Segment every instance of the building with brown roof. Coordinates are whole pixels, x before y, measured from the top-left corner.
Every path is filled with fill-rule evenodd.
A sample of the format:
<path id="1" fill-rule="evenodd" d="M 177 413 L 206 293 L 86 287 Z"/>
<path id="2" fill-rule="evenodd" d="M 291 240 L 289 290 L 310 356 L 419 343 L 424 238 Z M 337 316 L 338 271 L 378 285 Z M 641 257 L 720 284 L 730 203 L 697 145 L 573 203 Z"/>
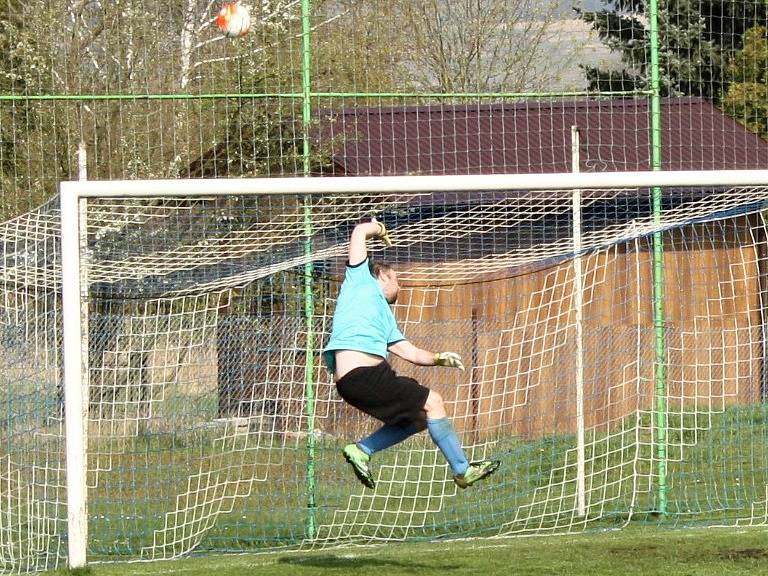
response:
<path id="1" fill-rule="evenodd" d="M 651 169 L 651 119 L 648 99 L 560 101 L 349 109 L 324 112 L 318 125 L 317 142 L 330 153 L 331 162 L 322 174 L 355 176 L 421 174 L 555 173 L 571 171 L 571 126 L 580 128 L 579 171 L 642 171 Z M 419 322 L 408 326 L 408 337 L 429 346 L 435 334 L 440 334 L 442 344 L 472 360 L 472 388 L 427 381 L 459 407 L 473 407 L 455 420 L 458 427 L 492 435 L 496 429 L 528 438 L 575 431 L 575 372 L 568 309 L 573 294 L 571 258 L 543 260 L 538 266 L 511 267 L 503 274 L 438 288 L 418 279 L 407 284 L 404 302 L 432 302 L 419 310 Z M 664 231 L 665 307 L 667 326 L 669 403 L 673 413 L 702 405 L 751 404 L 765 398 L 763 342 L 749 331 L 763 324 L 761 299 L 767 275 L 756 250 L 764 250 L 764 227 L 753 206 L 721 218 L 682 223 Z M 653 238 L 649 234 L 592 251 L 584 257 L 585 303 L 583 321 L 586 390 L 584 412 L 588 429 L 606 432 L 621 428 L 626 417 L 652 408 L 654 400 Z M 663 169 L 670 170 L 757 169 L 768 167 L 768 142 L 751 133 L 708 102 L 698 98 L 664 99 L 661 109 Z M 384 256 L 404 270 L 465 260 L 482 263 L 492 244 L 494 253 L 545 250 L 555 243 L 567 243 L 573 232 L 570 207 L 548 209 L 536 217 L 513 222 L 500 233 L 482 231 L 459 239 L 446 238 L 389 249 Z M 638 218 L 648 218 L 652 208 L 649 190 L 636 190 L 582 207 L 583 232 L 630 224 Z M 451 213 L 484 200 L 479 193 L 437 195 L 410 210 L 380 215 L 397 236 L 399 227 Z M 665 191 L 665 211 L 713 193 L 709 191 Z M 507 197 L 519 196 L 522 207 L 533 200 L 526 192 L 498 192 Z M 396 311 L 402 321 L 408 314 L 401 309 Z"/>
<path id="2" fill-rule="evenodd" d="M 349 176 L 424 174 L 550 173 L 571 171 L 571 126 L 578 126 L 580 135 L 580 170 L 586 172 L 651 170 L 651 116 L 649 99 L 623 99 L 619 100 L 561 100 L 484 104 L 438 105 L 403 107 L 354 108 L 323 112 L 320 116 L 317 143 L 331 153 L 332 165 L 321 172 Z M 661 109 L 663 170 L 682 170 L 756 169 L 768 167 L 768 142 L 746 130 L 734 120 L 702 98 L 663 98 Z"/>
<path id="3" fill-rule="evenodd" d="M 455 237 L 433 238 L 388 249 L 384 257 L 405 272 L 426 265 L 433 269 L 461 260 L 477 263 L 479 276 L 470 281 L 436 285 L 423 278 L 407 278 L 396 312 L 411 339 L 427 347 L 439 345 L 460 353 L 469 367 L 467 374 L 423 371 L 419 376 L 455 406 L 454 421 L 457 428 L 480 438 L 502 433 L 528 438 L 574 433 L 576 425 L 572 255 L 567 254 L 492 274 L 481 271 L 487 255 L 542 251 L 555 244 L 567 244 L 574 232 L 570 204 L 559 208 L 543 208 L 538 215 L 510 221 L 510 225 Z M 315 129 L 315 144 L 331 159 L 321 174 L 347 176 L 426 174 L 550 173 L 571 171 L 571 126 L 580 128 L 580 171 L 650 170 L 650 111 L 647 99 L 603 101 L 562 101 L 351 109 L 323 112 Z M 699 406 L 756 403 L 765 397 L 763 340 L 755 329 L 763 325 L 764 259 L 755 253 L 765 249 L 764 227 L 754 207 L 746 207 L 730 216 L 671 227 L 664 232 L 665 297 L 667 328 L 669 401 L 673 414 Z M 587 429 L 607 436 L 624 427 L 629 418 L 654 406 L 653 238 L 648 234 L 590 251 L 584 258 L 584 416 Z M 662 101 L 662 154 L 666 170 L 756 169 L 768 167 L 768 144 L 702 99 L 680 98 Z M 257 351 L 250 340 L 253 329 L 219 328 L 220 346 L 231 339 L 220 359 L 220 411 L 250 416 L 254 411 L 279 417 L 285 406 L 242 404 L 243 397 L 252 397 L 251 383 L 269 380 L 257 371 L 271 365 L 273 351 Z M 407 208 L 379 215 L 397 236 L 400 228 L 506 198 L 520 197 L 521 211 L 535 212 L 530 203 L 547 201 L 521 192 L 453 193 L 417 199 Z M 653 207 L 646 189 L 596 199 L 582 208 L 581 228 L 586 233 L 648 217 Z M 322 425 L 325 432 L 355 436 L 361 423 L 352 409 L 332 400 L 334 392 L 326 371 L 319 371 L 318 399 L 333 409 Z M 316 263 L 335 292 L 343 276 L 343 259 Z M 346 241 L 354 221 L 347 228 L 322 230 L 317 240 L 335 243 Z M 690 190 L 664 196 L 667 210 L 698 197 Z"/>

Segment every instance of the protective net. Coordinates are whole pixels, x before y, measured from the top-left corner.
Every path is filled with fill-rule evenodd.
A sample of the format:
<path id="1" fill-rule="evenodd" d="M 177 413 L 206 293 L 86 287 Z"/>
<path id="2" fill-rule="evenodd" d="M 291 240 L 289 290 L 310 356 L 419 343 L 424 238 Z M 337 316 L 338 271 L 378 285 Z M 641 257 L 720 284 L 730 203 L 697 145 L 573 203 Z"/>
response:
<path id="1" fill-rule="evenodd" d="M 653 218 L 647 189 L 584 190 L 581 225 L 570 213 L 572 191 L 463 193 L 286 195 L 89 200 L 87 210 L 88 315 L 83 319 L 88 356 L 89 559 L 158 558 L 205 550 L 230 551 L 383 539 L 563 532 L 653 518 L 674 526 L 766 524 L 765 437 L 763 188 L 695 189 L 665 190 L 661 215 Z M 269 176 L 357 176 L 754 169 L 768 166 L 768 6 L 764 0 L 474 0 L 265 0 L 250 3 L 251 33 L 226 39 L 213 22 L 222 0 L 121 1 L 1 0 L 0 16 L 0 573 L 40 570 L 63 565 L 68 545 L 63 422 L 59 183 L 85 176 L 93 180 L 137 180 L 137 193 L 155 179 L 227 179 Z M 396 264 L 405 287 L 395 310 L 405 334 L 423 347 L 459 351 L 470 368 L 466 373 L 395 365 L 442 392 L 471 457 L 496 456 L 505 462 L 491 482 L 457 494 L 441 457 L 423 434 L 375 458 L 379 487 L 375 494 L 359 488 L 338 449 L 374 426 L 341 403 L 315 353 L 327 339 L 352 225 L 373 214 L 393 229 L 395 247 L 373 254 Z M 664 238 L 663 331 L 654 326 L 652 234 Z"/>
<path id="2" fill-rule="evenodd" d="M 88 365 L 88 548 L 90 559 L 170 558 L 198 550 L 250 550 L 408 539 L 575 532 L 661 518 L 668 525 L 764 525 L 768 479 L 764 304 L 768 187 L 665 188 L 662 219 L 654 218 L 649 189 L 583 189 L 574 213 L 574 190 L 406 193 L 281 194 L 138 199 L 87 199 Z M 4 429 L 0 544 L 5 569 L 42 566 L 61 553 L 64 520 L 58 294 L 58 210 L 50 205 L 4 226 Z M 341 456 L 341 446 L 373 430 L 377 423 L 342 402 L 316 353 L 327 339 L 352 226 L 374 214 L 390 228 L 393 247 L 370 244 L 371 256 L 396 265 L 403 288 L 394 311 L 407 338 L 426 349 L 458 351 L 466 361 L 467 372 L 411 366 L 394 358 L 393 366 L 441 393 L 470 459 L 499 458 L 503 465 L 492 478 L 464 492 L 458 489 L 443 458 L 424 433 L 373 457 L 377 489 L 362 488 Z M 666 328 L 663 333 L 666 378 L 661 392 L 655 373 L 653 234 L 663 235 Z M 659 516 L 660 483 L 665 486 L 666 516 Z"/>

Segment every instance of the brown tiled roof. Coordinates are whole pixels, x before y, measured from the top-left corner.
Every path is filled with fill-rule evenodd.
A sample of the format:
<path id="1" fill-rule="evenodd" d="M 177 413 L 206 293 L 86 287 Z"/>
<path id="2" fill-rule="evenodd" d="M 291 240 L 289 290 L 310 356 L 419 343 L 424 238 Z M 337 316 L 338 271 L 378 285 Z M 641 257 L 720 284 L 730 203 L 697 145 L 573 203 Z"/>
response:
<path id="1" fill-rule="evenodd" d="M 624 100 L 558 101 L 463 105 L 437 105 L 418 107 L 356 108 L 322 112 L 316 134 L 320 145 L 330 149 L 333 159 L 333 173 L 351 175 L 537 173 L 571 172 L 571 126 L 578 126 L 580 134 L 580 171 L 629 171 L 650 169 L 650 103 L 648 99 Z M 664 170 L 758 169 L 768 167 L 768 142 L 751 133 L 706 101 L 698 98 L 672 98 L 662 100 L 662 157 Z"/>

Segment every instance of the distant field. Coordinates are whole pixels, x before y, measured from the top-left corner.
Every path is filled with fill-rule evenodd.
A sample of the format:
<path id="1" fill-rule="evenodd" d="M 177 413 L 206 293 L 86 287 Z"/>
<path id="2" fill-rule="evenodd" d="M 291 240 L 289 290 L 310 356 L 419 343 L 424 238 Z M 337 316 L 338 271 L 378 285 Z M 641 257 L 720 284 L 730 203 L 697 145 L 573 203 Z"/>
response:
<path id="1" fill-rule="evenodd" d="M 417 575 L 422 576 L 492 575 L 531 576 L 552 575 L 619 576 L 698 576 L 759 575 L 768 573 L 768 529 L 700 529 L 673 531 L 649 527 L 632 527 L 624 530 L 563 537 L 547 537 L 439 542 L 412 544 L 392 543 L 374 547 L 349 546 L 313 552 L 225 555 L 146 563 L 95 564 L 89 571 L 93 576 L 145 576 L 166 574 L 231 576 L 245 574 L 264 576 L 298 576 L 375 574 L 379 576 Z M 50 574 L 67 574 L 61 571 Z"/>

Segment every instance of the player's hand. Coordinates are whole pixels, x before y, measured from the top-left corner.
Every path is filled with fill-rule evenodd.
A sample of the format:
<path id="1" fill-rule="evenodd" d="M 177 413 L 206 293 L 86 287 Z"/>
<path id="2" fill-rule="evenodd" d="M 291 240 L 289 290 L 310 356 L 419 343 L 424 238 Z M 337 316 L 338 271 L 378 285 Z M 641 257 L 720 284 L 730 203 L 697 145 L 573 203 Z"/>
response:
<path id="1" fill-rule="evenodd" d="M 463 371 L 465 370 L 459 354 L 454 352 L 440 352 L 435 354 L 434 360 L 435 366 L 441 366 L 457 368 Z"/>
<path id="2" fill-rule="evenodd" d="M 391 247 L 392 243 L 387 230 L 384 224 L 381 222 L 379 222 L 375 217 L 371 219 L 371 222 L 376 223 L 379 227 L 378 237 L 387 247 Z"/>

